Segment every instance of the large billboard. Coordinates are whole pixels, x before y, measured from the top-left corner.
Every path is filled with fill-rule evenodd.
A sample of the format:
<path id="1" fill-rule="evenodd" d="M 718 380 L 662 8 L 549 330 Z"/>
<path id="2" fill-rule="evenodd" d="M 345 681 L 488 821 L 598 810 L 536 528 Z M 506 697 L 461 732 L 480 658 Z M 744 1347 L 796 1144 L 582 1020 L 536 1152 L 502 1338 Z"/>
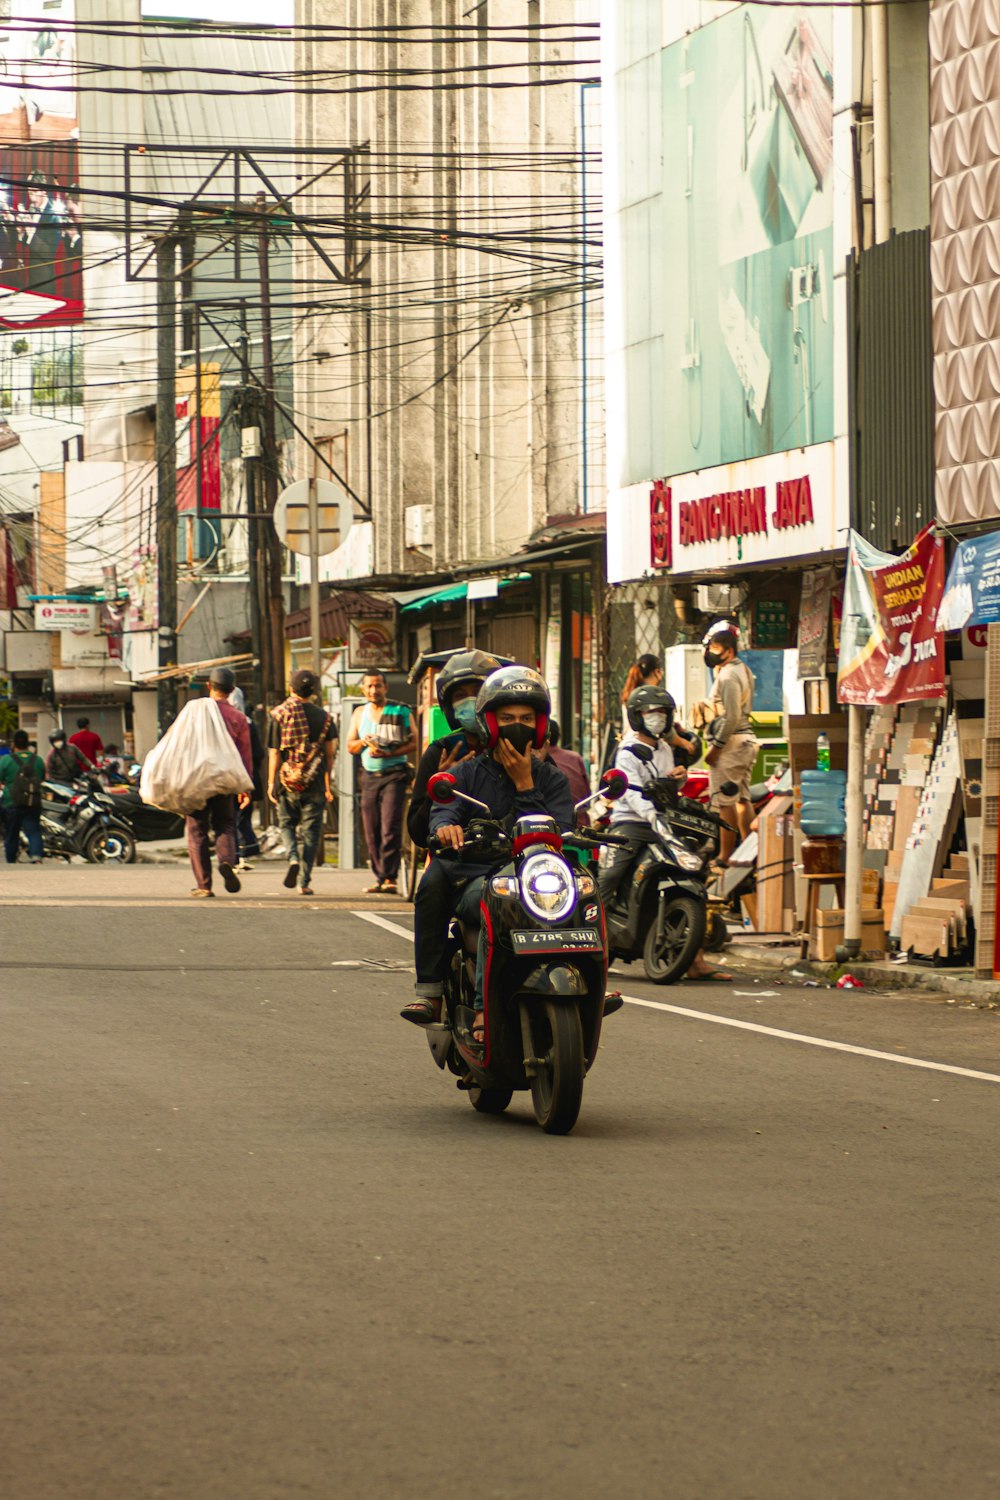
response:
<path id="1" fill-rule="evenodd" d="M 17 0 L 16 17 L 0 34 L 0 326 L 16 330 L 79 323 L 83 316 L 83 217 L 78 175 L 78 129 L 75 78 L 74 0 Z"/>
<path id="2" fill-rule="evenodd" d="M 827 442 L 834 437 L 833 71 L 831 14 L 820 6 L 740 6 L 662 50 L 663 158 L 662 272 L 664 292 L 664 368 L 665 472 L 672 476 Z"/>

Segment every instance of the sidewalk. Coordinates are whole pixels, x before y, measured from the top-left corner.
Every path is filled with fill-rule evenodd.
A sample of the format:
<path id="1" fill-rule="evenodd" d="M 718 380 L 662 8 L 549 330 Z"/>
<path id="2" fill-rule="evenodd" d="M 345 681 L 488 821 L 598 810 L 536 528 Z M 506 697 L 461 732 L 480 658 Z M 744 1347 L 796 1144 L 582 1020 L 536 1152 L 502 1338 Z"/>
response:
<path id="1" fill-rule="evenodd" d="M 189 894 L 193 881 L 185 850 L 183 860 L 167 855 L 155 862 L 126 865 L 96 865 L 74 860 L 71 864 L 48 859 L 38 867 L 20 861 L 11 867 L 0 863 L 0 906 L 41 905 L 52 904 L 85 906 L 182 905 L 194 908 L 206 904 L 192 901 Z M 306 898 L 282 885 L 286 866 L 283 859 L 257 861 L 251 872 L 241 876 L 242 892 L 228 897 L 217 875 L 213 883 L 217 898 L 212 904 L 213 909 L 240 905 L 343 909 L 410 910 L 401 896 L 375 896 L 363 894 L 373 878 L 368 870 L 343 872 L 331 865 L 316 867 L 311 878 L 315 895 Z"/>
<path id="2" fill-rule="evenodd" d="M 878 991 L 905 990 L 946 997 L 949 1003 L 969 1005 L 1000 1011 L 1000 983 L 992 980 L 975 979 L 971 968 L 937 968 L 915 963 L 899 964 L 888 961 L 858 961 L 839 967 L 799 959 L 799 941 L 769 944 L 758 942 L 756 934 L 734 934 L 731 945 L 717 958 L 721 963 L 775 969 L 801 980 L 805 978 L 833 988 L 842 973 L 849 973 L 861 981 L 865 988 Z"/>

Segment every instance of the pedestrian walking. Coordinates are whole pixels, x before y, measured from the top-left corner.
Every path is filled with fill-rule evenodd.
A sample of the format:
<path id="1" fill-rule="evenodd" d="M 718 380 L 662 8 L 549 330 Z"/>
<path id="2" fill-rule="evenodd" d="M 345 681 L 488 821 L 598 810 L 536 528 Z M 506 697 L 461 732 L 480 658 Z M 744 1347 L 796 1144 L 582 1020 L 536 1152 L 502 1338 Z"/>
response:
<path id="1" fill-rule="evenodd" d="M 40 864 L 44 856 L 40 825 L 41 789 L 46 769 L 40 757 L 31 750 L 29 738 L 25 731 L 19 730 L 14 733 L 11 753 L 0 759 L 0 784 L 4 816 L 4 842 L 6 863 L 12 864 L 17 861 L 22 829 L 26 835 L 30 862 Z"/>
<path id="2" fill-rule="evenodd" d="M 297 884 L 301 895 L 313 895 L 310 879 L 321 835 L 326 804 L 333 801 L 332 770 L 337 734 L 331 715 L 312 700 L 320 685 L 314 672 L 302 667 L 291 676 L 289 697 L 271 712 L 268 739 L 267 794 L 276 807 L 287 863 L 283 886 L 293 890 Z"/>
<path id="3" fill-rule="evenodd" d="M 77 731 L 69 737 L 69 744 L 76 745 L 93 765 L 97 763 L 104 750 L 103 742 L 98 734 L 90 729 L 90 721 L 88 717 L 82 717 L 77 720 Z"/>
<path id="4" fill-rule="evenodd" d="M 235 870 L 237 859 L 235 830 L 236 800 L 230 793 L 220 793 L 209 798 L 203 807 L 186 815 L 187 843 L 196 884 L 190 894 L 195 898 L 213 898 L 211 853 L 209 843 L 209 829 L 214 833 L 216 858 L 226 891 L 232 894 L 238 893 L 242 886 Z M 236 746 L 249 778 L 253 776 L 249 729 L 246 717 L 227 702 L 235 684 L 234 674 L 228 667 L 215 667 L 209 676 L 209 693 L 218 708 L 229 734 Z M 250 801 L 250 792 L 239 794 L 240 808 Z"/>
<path id="5" fill-rule="evenodd" d="M 380 671 L 372 671 L 364 675 L 361 685 L 367 702 L 353 712 L 348 738 L 348 751 L 361 760 L 360 781 L 362 816 L 370 863 L 375 880 L 366 893 L 396 894 L 401 854 L 403 814 L 406 790 L 409 783 L 408 757 L 416 748 L 416 735 L 412 714 L 406 705 L 388 702 L 385 678 Z"/>
<path id="6" fill-rule="evenodd" d="M 64 729 L 56 729 L 49 737 L 51 748 L 46 761 L 45 770 L 46 779 L 57 782 L 70 783 L 86 772 L 94 770 L 94 766 L 77 744 L 68 743 Z"/>
<path id="7" fill-rule="evenodd" d="M 247 805 L 239 807 L 237 819 L 237 840 L 239 861 L 237 868 L 240 873 L 249 872 L 253 868 L 248 861 L 261 856 L 261 848 L 253 823 L 254 805 L 262 801 L 265 794 L 264 781 L 264 768 L 267 754 L 254 720 L 244 705 L 234 705 L 246 716 L 248 724 L 251 748 L 253 789 L 251 801 Z"/>

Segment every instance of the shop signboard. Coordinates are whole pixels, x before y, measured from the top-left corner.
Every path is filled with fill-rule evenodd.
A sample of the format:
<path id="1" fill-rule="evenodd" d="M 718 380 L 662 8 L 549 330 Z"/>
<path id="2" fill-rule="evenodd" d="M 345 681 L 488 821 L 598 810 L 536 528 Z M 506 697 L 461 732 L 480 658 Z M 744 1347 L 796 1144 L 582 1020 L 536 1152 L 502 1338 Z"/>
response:
<path id="1" fill-rule="evenodd" d="M 95 606 L 89 603 L 57 600 L 36 602 L 34 610 L 34 628 L 40 631 L 68 631 L 79 634 L 92 634 L 95 628 Z"/>
<path id="2" fill-rule="evenodd" d="M 948 575 L 937 623 L 941 631 L 963 630 L 970 625 L 986 625 L 1000 623 L 1000 531 L 961 542 L 956 548 Z"/>
<path id="3" fill-rule="evenodd" d="M 614 494 L 608 515 L 608 576 L 610 583 L 649 575 L 667 566 L 673 574 L 700 573 L 832 552 L 843 545 L 841 533 L 847 528 L 846 485 L 837 485 L 839 443 L 832 442 L 673 477 L 666 481 L 629 487 Z"/>
<path id="4" fill-rule="evenodd" d="M 851 531 L 844 598 L 838 673 L 838 701 L 864 705 L 899 703 L 944 697 L 945 691 L 944 637 L 936 625 L 945 581 L 943 541 L 928 526 L 900 558 L 877 550 L 856 533 Z"/>
<path id="5" fill-rule="evenodd" d="M 350 667 L 355 670 L 378 669 L 382 670 L 393 669 L 397 666 L 397 645 L 395 620 L 391 618 L 355 619 L 349 622 L 349 653 Z"/>

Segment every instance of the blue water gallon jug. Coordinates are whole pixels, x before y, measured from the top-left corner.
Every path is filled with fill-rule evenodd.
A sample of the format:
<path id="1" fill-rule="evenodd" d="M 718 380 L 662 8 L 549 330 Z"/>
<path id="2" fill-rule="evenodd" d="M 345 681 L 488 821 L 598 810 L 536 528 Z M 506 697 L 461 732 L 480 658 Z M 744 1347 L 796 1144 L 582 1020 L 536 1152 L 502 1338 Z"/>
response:
<path id="1" fill-rule="evenodd" d="M 800 820 L 802 830 L 806 837 L 842 837 L 846 830 L 845 802 L 846 794 L 846 772 L 838 771 L 806 770 L 801 773 L 801 786 L 802 804 Z"/>

